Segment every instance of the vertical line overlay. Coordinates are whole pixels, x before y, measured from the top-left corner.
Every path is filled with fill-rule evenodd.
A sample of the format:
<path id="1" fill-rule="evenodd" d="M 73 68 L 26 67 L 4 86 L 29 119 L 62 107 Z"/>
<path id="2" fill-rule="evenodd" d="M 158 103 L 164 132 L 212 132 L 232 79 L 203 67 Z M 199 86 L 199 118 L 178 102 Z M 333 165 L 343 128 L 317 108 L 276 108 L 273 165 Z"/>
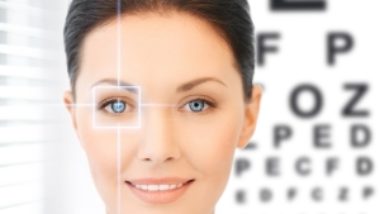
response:
<path id="1" fill-rule="evenodd" d="M 117 87 L 120 88 L 121 78 L 121 66 L 122 68 L 121 59 L 121 47 L 122 41 L 121 36 L 122 38 L 121 13 L 121 0 L 117 0 L 116 4 L 116 10 L 117 27 L 116 25 L 117 31 L 117 41 L 116 45 L 117 55 L 116 53 L 117 61 Z M 121 137 L 120 128 L 118 124 L 117 131 L 116 153 L 116 157 L 117 183 L 117 214 L 121 214 L 121 161 Z"/>

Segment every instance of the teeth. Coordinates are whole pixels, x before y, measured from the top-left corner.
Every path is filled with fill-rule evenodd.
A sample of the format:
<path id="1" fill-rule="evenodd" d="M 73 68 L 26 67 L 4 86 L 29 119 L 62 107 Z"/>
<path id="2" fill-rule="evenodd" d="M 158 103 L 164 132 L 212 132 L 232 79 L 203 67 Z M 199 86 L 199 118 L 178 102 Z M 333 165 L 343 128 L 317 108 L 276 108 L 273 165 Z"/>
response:
<path id="1" fill-rule="evenodd" d="M 159 190 L 162 191 L 169 190 L 170 186 L 171 185 L 165 184 L 161 184 L 163 185 L 159 185 Z"/>
<path id="2" fill-rule="evenodd" d="M 179 188 L 183 186 L 183 184 L 181 183 L 179 184 L 165 184 L 149 185 L 145 184 L 137 185 L 132 185 L 136 188 L 141 190 L 154 192 L 161 191 L 167 191 Z"/>
<path id="3" fill-rule="evenodd" d="M 141 185 L 143 190 L 148 190 L 148 185 Z"/>
<path id="4" fill-rule="evenodd" d="M 158 191 L 159 189 L 159 185 L 148 185 L 148 191 Z"/>

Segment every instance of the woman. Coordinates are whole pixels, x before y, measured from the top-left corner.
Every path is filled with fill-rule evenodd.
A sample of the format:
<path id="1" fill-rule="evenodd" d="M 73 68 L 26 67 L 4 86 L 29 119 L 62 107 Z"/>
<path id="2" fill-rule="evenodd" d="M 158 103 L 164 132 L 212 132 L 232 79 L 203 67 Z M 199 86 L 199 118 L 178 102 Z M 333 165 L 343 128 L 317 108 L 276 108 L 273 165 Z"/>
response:
<path id="1" fill-rule="evenodd" d="M 227 183 L 235 150 L 246 146 L 255 129 L 260 104 L 261 88 L 251 86 L 254 67 L 253 27 L 249 12 L 248 3 L 244 0 L 74 0 L 69 10 L 64 33 L 69 75 L 72 88 L 63 95 L 76 132 L 87 156 L 94 181 L 109 214 L 120 213 L 211 214 Z"/>

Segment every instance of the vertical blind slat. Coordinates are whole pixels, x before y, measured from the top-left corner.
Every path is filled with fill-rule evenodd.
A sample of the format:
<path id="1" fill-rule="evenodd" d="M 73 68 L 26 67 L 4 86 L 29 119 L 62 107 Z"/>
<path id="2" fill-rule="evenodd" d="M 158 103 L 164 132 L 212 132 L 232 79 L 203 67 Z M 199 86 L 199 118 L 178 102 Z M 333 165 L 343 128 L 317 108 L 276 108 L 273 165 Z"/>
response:
<path id="1" fill-rule="evenodd" d="M 44 157 L 44 146 L 47 141 L 45 131 L 45 121 L 54 119 L 53 115 L 49 118 L 42 102 L 47 100 L 47 93 L 50 86 L 46 65 L 54 65 L 58 55 L 55 51 L 54 32 L 50 28 L 54 20 L 54 12 L 41 3 L 36 5 L 37 0 L 0 0 L 0 213 L 5 214 L 21 213 L 36 214 L 43 213 L 43 204 L 44 192 L 43 183 Z"/>

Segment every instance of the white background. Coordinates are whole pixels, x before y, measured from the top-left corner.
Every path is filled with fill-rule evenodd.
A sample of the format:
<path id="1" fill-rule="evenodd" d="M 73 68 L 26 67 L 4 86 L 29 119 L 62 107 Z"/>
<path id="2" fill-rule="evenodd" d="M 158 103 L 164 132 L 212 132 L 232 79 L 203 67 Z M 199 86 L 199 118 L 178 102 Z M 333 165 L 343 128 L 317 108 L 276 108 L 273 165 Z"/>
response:
<path id="1" fill-rule="evenodd" d="M 379 105 L 377 98 L 380 94 L 378 82 L 380 39 L 380 31 L 377 23 L 380 18 L 380 2 L 376 0 L 326 0 L 329 8 L 324 12 L 272 12 L 269 8 L 269 0 L 251 0 L 251 10 L 257 33 L 269 31 L 281 33 L 281 39 L 272 43 L 279 47 L 278 54 L 268 54 L 265 68 L 257 66 L 255 81 L 266 85 L 257 130 L 252 140 L 257 143 L 258 149 L 250 151 L 237 151 L 236 158 L 249 158 L 252 168 L 240 177 L 236 177 L 233 172 L 225 193 L 220 200 L 216 208 L 216 214 L 227 214 L 231 213 L 246 214 L 256 213 L 261 214 L 378 214 L 380 209 L 376 207 L 380 199 L 378 192 L 380 176 L 377 168 L 380 158 L 377 154 L 380 150 L 376 135 L 379 125 Z M 37 177 L 43 177 L 41 182 L 31 187 L 7 189 L 0 187 L 0 196 L 3 200 L 0 207 L 8 205 L 3 201 L 8 198 L 11 205 L 18 202 L 9 200 L 34 195 L 24 200 L 37 200 L 38 204 L 28 204 L 0 210 L 3 214 L 20 213 L 45 213 L 63 214 L 104 213 L 104 207 L 94 187 L 88 168 L 86 158 L 72 129 L 68 116 L 63 106 L 52 104 L 44 108 L 44 117 L 56 119 L 55 123 L 49 123 L 40 134 L 45 139 L 54 139 L 54 141 L 36 149 L 38 153 L 33 158 L 40 156 L 45 162 L 43 170 L 29 168 L 13 174 L 15 182 L 27 174 L 37 173 Z M 53 103 L 62 103 L 62 93 L 68 87 L 63 46 L 62 29 L 68 2 L 60 0 L 48 7 L 54 9 L 54 15 L 48 13 L 45 18 L 55 23 L 51 33 L 56 39 L 55 53 L 58 61 L 54 70 L 50 70 L 46 78 L 53 82 L 45 94 Z M 289 108 L 289 96 L 295 86 L 304 83 L 313 83 L 323 92 L 324 106 L 323 111 L 315 118 L 308 120 L 298 119 Z M 364 82 L 369 84 L 371 90 L 361 102 L 359 107 L 367 109 L 372 113 L 368 119 L 358 119 L 342 118 L 340 112 L 352 94 L 342 89 L 345 82 Z M 355 38 L 355 48 L 348 54 L 339 56 L 336 66 L 328 67 L 326 60 L 326 35 L 334 30 L 348 32 Z M 372 142 L 370 146 L 360 150 L 352 149 L 349 144 L 349 126 L 355 123 L 367 124 L 372 130 Z M 312 147 L 312 126 L 322 123 L 326 123 L 332 126 L 331 134 L 332 148 L 324 151 L 318 151 Z M 280 150 L 275 150 L 272 145 L 273 125 L 284 124 L 290 125 L 294 133 L 292 140 L 285 143 Z M 371 157 L 374 164 L 374 172 L 370 177 L 359 178 L 354 171 L 354 160 L 359 154 Z M 300 177 L 293 171 L 294 160 L 305 154 L 311 159 L 312 175 L 305 178 Z M 264 172 L 264 160 L 270 156 L 280 157 L 281 176 L 277 178 L 267 177 Z M 7 150 L 0 146 L 0 161 L 28 157 L 33 150 Z M 331 178 L 325 175 L 323 165 L 326 157 L 337 156 L 340 161 L 339 169 Z M 261 187 L 269 187 L 275 196 L 272 202 L 264 204 L 257 198 Z M 350 203 L 341 203 L 334 198 L 340 186 L 349 186 Z M 370 201 L 362 201 L 359 192 L 363 185 L 372 185 L 376 193 Z M 310 190 L 319 185 L 324 191 L 325 200 L 316 204 L 310 197 Z M 247 191 L 247 205 L 238 205 L 235 200 L 236 190 L 241 188 Z M 297 198 L 290 204 L 286 199 L 286 189 L 291 186 L 295 186 L 299 192 Z M 23 136 L 18 133 L 1 132 L 1 136 Z M 306 106 L 310 106 L 312 101 L 307 97 L 301 101 Z M 21 1 L 11 0 L 16 5 Z"/>

